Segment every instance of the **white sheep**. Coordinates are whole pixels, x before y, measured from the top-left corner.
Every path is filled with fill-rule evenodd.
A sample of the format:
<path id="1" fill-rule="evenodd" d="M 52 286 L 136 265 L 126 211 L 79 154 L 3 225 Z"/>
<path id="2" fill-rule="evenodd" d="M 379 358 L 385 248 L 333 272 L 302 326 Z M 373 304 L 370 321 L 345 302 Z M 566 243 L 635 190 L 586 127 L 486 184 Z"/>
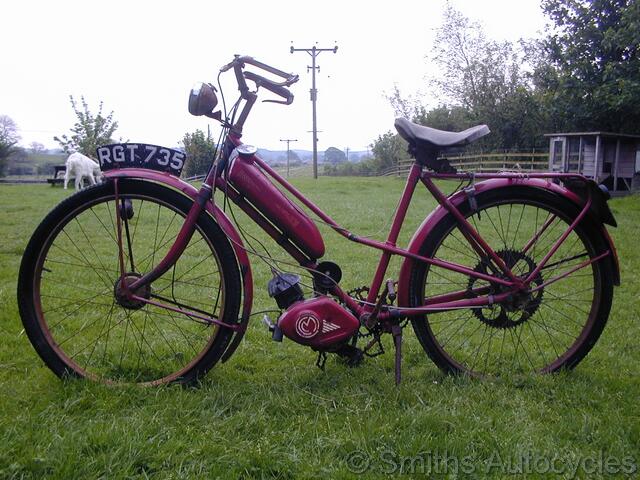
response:
<path id="1" fill-rule="evenodd" d="M 74 152 L 66 159 L 66 169 L 64 181 L 64 189 L 67 189 L 67 186 L 70 176 L 75 176 L 75 186 L 76 192 L 82 188 L 82 181 L 84 177 L 88 178 L 91 185 L 95 185 L 96 183 L 95 177 L 100 177 L 101 173 L 99 165 L 96 161 L 80 153 Z"/>

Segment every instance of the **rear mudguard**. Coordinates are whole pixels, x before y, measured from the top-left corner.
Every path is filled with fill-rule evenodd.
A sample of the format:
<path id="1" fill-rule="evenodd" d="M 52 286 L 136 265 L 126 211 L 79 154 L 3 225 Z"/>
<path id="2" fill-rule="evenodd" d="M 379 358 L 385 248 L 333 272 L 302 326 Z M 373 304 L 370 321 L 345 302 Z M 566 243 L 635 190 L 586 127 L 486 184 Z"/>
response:
<path id="1" fill-rule="evenodd" d="M 579 206 L 584 206 L 589 192 L 591 192 L 592 202 L 590 213 L 601 226 L 602 232 L 612 254 L 606 258 L 611 259 L 614 275 L 614 285 L 620 285 L 620 272 L 617 254 L 612 240 L 603 223 L 616 224 L 607 205 L 606 198 L 595 182 L 587 179 L 582 180 L 581 188 L 577 188 L 573 182 L 570 189 L 546 179 L 538 178 L 522 178 L 496 178 L 480 182 L 475 185 L 475 193 L 478 194 L 485 191 L 519 185 L 547 190 L 558 195 L 565 197 Z M 429 233 L 448 213 L 447 209 L 440 205 L 423 221 L 409 242 L 408 251 L 415 254 L 419 254 L 419 250 Z M 416 260 L 406 257 L 402 264 L 398 281 L 398 306 L 409 307 L 409 287 L 411 270 Z M 448 198 L 456 208 L 468 199 L 467 194 L 461 190 Z"/>
<path id="2" fill-rule="evenodd" d="M 223 354 L 222 359 L 223 363 L 234 353 L 246 331 L 252 306 L 253 294 L 253 282 L 250 262 L 242 240 L 236 229 L 225 213 L 209 200 L 206 205 L 206 210 L 214 219 L 231 241 L 241 274 L 243 287 L 242 295 L 243 299 L 241 316 L 239 320 L 240 327 Z M 106 179 L 121 178 L 134 178 L 162 184 L 174 190 L 179 191 L 192 200 L 196 200 L 198 190 L 190 184 L 170 174 L 146 169 L 132 168 L 123 168 L 102 173 Z"/>

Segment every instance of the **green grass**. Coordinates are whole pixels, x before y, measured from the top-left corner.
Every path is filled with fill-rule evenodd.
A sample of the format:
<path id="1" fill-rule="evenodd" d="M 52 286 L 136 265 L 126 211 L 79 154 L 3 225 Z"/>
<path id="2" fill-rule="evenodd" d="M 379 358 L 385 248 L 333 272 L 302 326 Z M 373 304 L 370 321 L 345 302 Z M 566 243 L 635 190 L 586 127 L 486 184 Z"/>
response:
<path id="1" fill-rule="evenodd" d="M 572 372 L 553 376 L 483 380 L 446 377 L 408 341 L 401 387 L 394 387 L 392 349 L 387 339 L 387 353 L 353 369 L 330 357 L 324 372 L 316 369 L 314 352 L 289 341 L 274 344 L 256 316 L 236 354 L 229 362 L 215 366 L 196 390 L 173 387 L 143 389 L 131 387 L 113 388 L 81 381 L 60 382 L 42 363 L 23 332 L 17 309 L 15 288 L 20 259 L 31 232 L 51 208 L 71 192 L 47 186 L 0 186 L 0 302 L 0 478 L 385 478 L 397 476 L 495 478 L 515 477 L 520 471 L 532 478 L 555 478 L 550 467 L 561 470 L 563 478 L 587 478 L 636 476 L 640 453 L 640 420 L 637 405 L 640 394 L 640 327 L 640 261 L 636 242 L 640 235 L 640 199 L 635 195 L 610 201 L 620 226 L 611 230 L 621 261 L 623 285 L 615 290 L 614 304 L 607 328 L 589 356 Z M 295 184 L 339 222 L 359 234 L 383 238 L 403 184 L 399 179 L 321 178 L 317 181 L 296 178 Z M 324 228 L 328 258 L 342 265 L 345 288 L 366 285 L 372 277 L 378 254 L 344 240 Z M 276 305 L 265 293 L 270 270 L 254 256 L 255 312 Z M 398 243 L 406 243 L 414 229 L 435 204 L 421 189 Z M 362 457 L 370 464 L 365 473 L 359 473 Z M 389 275 L 396 276 L 398 263 L 391 264 Z M 250 233 L 266 238 L 244 221 Z M 277 251 L 272 241 L 264 242 L 271 251 Z"/>
<path id="2" fill-rule="evenodd" d="M 289 177 L 293 178 L 304 177 L 312 177 L 313 173 L 313 166 L 310 164 L 302 164 L 304 165 L 291 166 L 289 169 Z M 287 170 L 286 166 L 279 166 L 274 168 L 279 174 L 285 177 L 287 176 Z M 318 173 L 322 176 L 324 166 L 320 165 L 318 168 Z"/>

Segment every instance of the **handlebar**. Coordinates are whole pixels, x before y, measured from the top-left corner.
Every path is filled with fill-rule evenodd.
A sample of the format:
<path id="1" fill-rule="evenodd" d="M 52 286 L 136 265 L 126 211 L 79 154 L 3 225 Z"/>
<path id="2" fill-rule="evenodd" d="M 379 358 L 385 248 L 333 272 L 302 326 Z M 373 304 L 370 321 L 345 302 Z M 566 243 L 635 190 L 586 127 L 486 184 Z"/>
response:
<path id="1" fill-rule="evenodd" d="M 231 127 L 234 134 L 241 136 L 244 124 L 257 98 L 257 93 L 250 90 L 247 84 L 247 80 L 254 82 L 257 88 L 263 87 L 273 93 L 283 98 L 285 101 L 269 100 L 265 100 L 265 102 L 279 103 L 288 105 L 292 103 L 294 97 L 292 93 L 286 88 L 299 80 L 299 76 L 284 72 L 276 68 L 260 62 L 249 56 L 245 56 L 235 55 L 234 60 L 221 68 L 220 73 L 233 69 L 240 92 L 241 99 L 246 100 L 239 116 Z M 249 71 L 243 71 L 247 64 L 284 79 L 279 82 Z"/>
<path id="2" fill-rule="evenodd" d="M 220 69 L 221 74 L 233 68 L 242 96 L 245 97 L 249 91 L 245 79 L 255 82 L 257 87 L 263 87 L 272 92 L 284 98 L 284 102 L 273 100 L 265 100 L 268 102 L 281 103 L 289 105 L 293 100 L 293 94 L 286 88 L 299 80 L 299 76 L 287 73 L 256 60 L 253 57 L 236 55 L 234 60 Z M 284 79 L 282 82 L 276 82 L 260 75 L 250 72 L 244 72 L 243 70 L 246 64 L 259 68 Z"/>
<path id="3" fill-rule="evenodd" d="M 219 72 L 225 72 L 235 67 L 244 68 L 244 64 L 249 64 L 285 79 L 286 80 L 278 84 L 282 86 L 289 86 L 298 81 L 298 75 L 290 74 L 256 60 L 252 57 L 248 56 L 242 56 L 236 55 L 233 61 L 221 68 Z"/>

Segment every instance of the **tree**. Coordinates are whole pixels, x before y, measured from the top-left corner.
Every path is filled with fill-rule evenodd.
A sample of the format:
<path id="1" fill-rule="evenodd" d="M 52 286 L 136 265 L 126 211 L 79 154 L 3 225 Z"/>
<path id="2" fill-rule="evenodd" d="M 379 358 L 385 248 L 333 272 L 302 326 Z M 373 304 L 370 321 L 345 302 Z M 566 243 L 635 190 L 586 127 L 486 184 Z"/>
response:
<path id="1" fill-rule="evenodd" d="M 443 17 L 443 22 L 436 32 L 436 36 L 432 51 L 432 60 L 441 69 L 437 76 L 433 77 L 430 82 L 442 96 L 445 103 L 455 103 L 471 111 L 478 106 L 484 93 L 482 89 L 483 85 L 492 83 L 484 64 L 486 58 L 492 56 L 493 51 L 489 52 L 488 49 L 494 50 L 498 47 L 487 40 L 479 23 L 471 21 L 461 13 L 447 3 Z"/>
<path id="2" fill-rule="evenodd" d="M 292 166 L 298 166 L 302 164 L 302 162 L 297 152 L 293 150 L 289 150 L 289 165 Z M 286 155 L 285 158 L 286 160 Z"/>
<path id="3" fill-rule="evenodd" d="M 15 146 L 20 138 L 17 132 L 17 126 L 13 120 L 7 115 L 0 115 L 0 175 L 5 177 L 8 159 L 15 150 Z"/>
<path id="4" fill-rule="evenodd" d="M 346 155 L 343 151 L 338 149 L 335 147 L 330 147 L 325 151 L 324 158 L 324 162 L 329 163 L 334 165 L 340 163 L 346 162 L 347 160 Z"/>
<path id="5" fill-rule="evenodd" d="M 457 105 L 441 105 L 427 111 L 425 107 L 421 107 L 415 112 L 414 122 L 434 128 L 447 131 L 460 131 L 472 126 L 471 113 L 468 109 Z"/>
<path id="6" fill-rule="evenodd" d="M 14 146 L 7 160 L 7 166 L 6 171 L 8 175 L 30 175 L 34 174 L 35 166 L 29 159 L 27 150 L 18 146 Z"/>
<path id="7" fill-rule="evenodd" d="M 34 141 L 30 143 L 30 149 L 32 154 L 40 154 L 44 152 L 45 151 L 45 147 L 42 143 L 35 141 Z"/>
<path id="8" fill-rule="evenodd" d="M 410 95 L 406 96 L 401 93 L 397 85 L 394 85 L 392 93 L 386 96 L 391 105 L 394 110 L 396 117 L 400 117 L 408 119 L 412 119 L 420 109 L 425 108 L 420 104 L 420 100 Z"/>
<path id="9" fill-rule="evenodd" d="M 377 138 L 371 146 L 373 155 L 373 168 L 375 172 L 380 172 L 387 168 L 397 165 L 402 160 L 408 157 L 406 150 L 406 144 L 398 135 L 391 132 L 387 132 Z"/>
<path id="10" fill-rule="evenodd" d="M 80 108 L 73 96 L 70 96 L 70 102 L 76 116 L 77 120 L 71 130 L 70 136 L 64 134 L 59 137 L 55 135 L 54 140 L 59 143 L 66 153 L 71 153 L 76 151 L 90 157 L 95 157 L 96 148 L 103 145 L 115 142 L 112 137 L 118 126 L 118 122 L 113 119 L 113 111 L 104 117 L 103 112 L 103 101 L 99 103 L 98 111 L 95 116 L 91 113 L 87 104 L 82 95 Z"/>
<path id="11" fill-rule="evenodd" d="M 298 166 L 302 164 L 299 156 L 295 150 L 289 150 L 288 153 L 289 157 L 288 158 L 289 161 L 287 162 L 287 150 L 282 154 L 278 155 L 273 164 L 273 166 L 278 166 L 287 165 L 287 163 L 291 166 Z"/>
<path id="12" fill-rule="evenodd" d="M 539 106 L 539 100 L 533 87 L 527 67 L 524 45 L 507 42 L 498 42 L 487 38 L 480 24 L 471 21 L 448 4 L 441 25 L 437 32 L 432 55 L 432 59 L 442 72 L 431 80 L 431 84 L 438 90 L 445 100 L 444 104 L 425 114 L 421 119 L 418 114 L 418 120 L 435 120 L 449 125 L 457 130 L 481 123 L 487 123 L 494 134 L 482 141 L 485 148 L 528 148 L 540 141 L 544 129 Z"/>
<path id="13" fill-rule="evenodd" d="M 541 46 L 548 61 L 540 64 L 536 72 L 536 82 L 547 92 L 545 106 L 554 124 L 558 129 L 589 130 L 605 130 L 617 132 L 636 133 L 640 130 L 640 30 L 640 2 L 633 0 L 542 0 L 543 11 L 556 25 Z"/>
<path id="14" fill-rule="evenodd" d="M 525 61 L 531 42 L 498 42 L 487 38 L 480 24 L 470 20 L 451 6 L 447 4 L 441 25 L 438 29 L 430 58 L 439 70 L 430 80 L 430 84 L 439 94 L 441 101 L 437 107 L 428 108 L 415 98 L 402 96 L 396 87 L 388 98 L 396 113 L 417 123 L 441 130 L 460 131 L 478 124 L 488 124 L 493 134 L 480 140 L 474 147 L 482 149 L 521 149 L 539 146 L 544 140 L 546 117 L 542 108 L 541 94 L 536 90 L 531 73 L 534 69 Z M 389 155 L 398 157 L 391 144 L 384 145 L 392 139 L 384 135 L 373 143 L 378 146 L 381 152 L 375 156 L 388 164 Z M 393 142 L 400 142 L 396 137 Z"/>
<path id="15" fill-rule="evenodd" d="M 206 174 L 216 155 L 216 146 L 212 139 L 201 130 L 199 129 L 192 133 L 185 133 L 182 142 L 187 156 L 183 172 L 184 176 L 188 177 L 196 175 Z"/>

